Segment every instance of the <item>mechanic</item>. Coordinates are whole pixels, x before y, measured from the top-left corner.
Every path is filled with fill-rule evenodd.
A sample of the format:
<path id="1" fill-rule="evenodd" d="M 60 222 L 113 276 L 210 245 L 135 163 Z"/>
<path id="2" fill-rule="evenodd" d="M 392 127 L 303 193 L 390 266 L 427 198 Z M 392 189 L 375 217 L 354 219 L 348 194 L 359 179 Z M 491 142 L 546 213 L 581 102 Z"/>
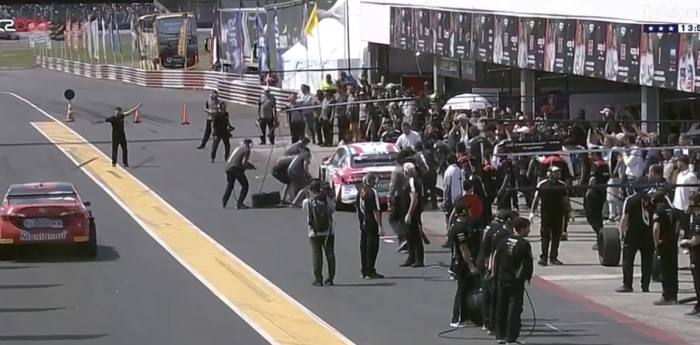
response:
<path id="1" fill-rule="evenodd" d="M 258 101 L 258 123 L 260 130 L 260 145 L 266 145 L 266 134 L 268 130 L 269 132 L 270 145 L 274 145 L 275 132 L 278 116 L 276 107 L 277 105 L 275 96 L 271 94 L 269 86 L 263 86 L 264 93 Z"/>
<path id="2" fill-rule="evenodd" d="M 567 217 L 572 218 L 572 210 L 567 191 L 567 186 L 565 182 L 561 180 L 561 169 L 556 166 L 551 166 L 548 170 L 547 179 L 540 181 L 537 185 L 535 194 L 530 213 L 530 222 L 534 221 L 535 214 L 541 201 L 542 205 L 541 212 L 541 255 L 538 264 L 541 266 L 548 266 L 548 261 L 554 265 L 561 265 L 562 263 L 558 258 L 560 241 L 566 224 Z"/>
<path id="3" fill-rule="evenodd" d="M 287 200 L 285 201 L 293 206 L 300 206 L 299 202 L 307 186 L 310 179 L 308 168 L 311 158 L 311 152 L 308 147 L 304 147 L 299 154 L 295 156 L 293 160 L 289 164 L 287 171 L 291 181 L 293 200 Z"/>
<path id="4" fill-rule="evenodd" d="M 245 209 L 250 208 L 243 204 L 249 190 L 249 183 L 245 173 L 246 170 L 256 170 L 255 166 L 249 162 L 250 155 L 253 143 L 251 139 L 245 139 L 240 146 L 235 149 L 228 159 L 226 166 L 227 184 L 222 201 L 222 206 L 225 208 L 234 190 L 236 181 L 238 181 L 241 187 L 236 206 L 237 209 Z"/>
<path id="5" fill-rule="evenodd" d="M 473 225 L 473 221 L 470 217 L 469 205 L 464 202 L 458 202 L 454 208 L 455 219 L 449 232 L 454 244 L 454 262 L 457 264 L 454 270 L 456 274 L 457 286 L 453 307 L 452 319 L 450 325 L 452 327 L 467 327 L 469 318 L 468 315 L 468 305 L 469 291 L 474 285 L 478 283 L 479 272 L 474 262 L 479 248 L 480 238 L 480 233 Z"/>
<path id="6" fill-rule="evenodd" d="M 654 209 L 653 222 L 653 233 L 656 250 L 660 258 L 660 270 L 663 277 L 662 281 L 662 298 L 654 303 L 656 305 L 670 305 L 677 304 L 678 291 L 679 287 L 678 272 L 678 249 L 677 224 L 673 210 L 664 191 L 656 191 L 653 196 Z"/>
<path id="7" fill-rule="evenodd" d="M 603 159 L 600 152 L 590 152 L 590 156 L 592 163 L 589 169 L 590 177 L 588 181 L 588 189 L 584 197 L 584 209 L 587 221 L 591 226 L 595 233 L 598 240 L 592 249 L 597 251 L 600 231 L 603 227 L 603 209 L 605 204 L 608 180 L 610 179 L 610 172 L 608 164 Z"/>
<path id="8" fill-rule="evenodd" d="M 298 95 L 294 94 L 289 96 L 290 107 L 286 109 L 287 121 L 287 126 L 289 127 L 291 138 L 291 142 L 294 143 L 298 142 L 300 138 L 304 136 L 305 132 L 306 121 L 303 113 L 303 109 L 295 109 L 303 106 L 303 104 L 297 101 L 297 96 Z"/>
<path id="9" fill-rule="evenodd" d="M 519 217 L 513 220 L 512 224 L 513 232 L 500 242 L 495 253 L 495 259 L 494 276 L 497 282 L 496 331 L 496 337 L 499 343 L 516 344 L 522 327 L 521 318 L 524 300 L 525 284 L 530 282 L 534 273 L 532 249 L 529 243 L 525 238 L 530 232 L 530 223 L 527 219 Z"/>
<path id="10" fill-rule="evenodd" d="M 429 201 L 434 210 L 438 208 L 437 199 L 437 162 L 433 153 L 432 150 L 425 148 L 422 142 L 418 142 L 413 146 L 416 153 L 413 158 L 422 182 L 424 190 L 423 191 L 424 201 L 426 205 Z"/>
<path id="11" fill-rule="evenodd" d="M 319 180 L 312 180 L 308 186 L 308 198 L 305 198 L 301 204 L 302 209 L 307 212 L 307 227 L 312 249 L 312 259 L 314 279 L 313 286 L 321 286 L 325 285 L 330 286 L 334 285 L 334 279 L 336 271 L 336 260 L 334 251 L 335 243 L 334 228 L 332 218 L 335 203 L 331 196 L 327 195 L 327 190 Z M 328 266 L 328 275 L 325 281 L 323 279 L 323 255 L 325 255 Z M 315 224 L 320 224 L 324 222 L 323 229 L 319 229 Z M 316 221 L 325 219 L 327 221 Z"/>
<path id="12" fill-rule="evenodd" d="M 406 182 L 406 178 L 403 166 L 407 161 L 410 153 L 403 151 L 397 157 L 394 170 L 392 172 L 387 203 L 389 214 L 389 223 L 397 237 L 399 244 L 396 251 L 406 251 L 408 247 L 406 239 L 406 230 L 402 220 L 402 207 L 403 203 L 401 201 L 402 189 Z"/>
<path id="13" fill-rule="evenodd" d="M 212 123 L 215 115 L 219 109 L 219 100 L 217 91 L 212 91 L 209 99 L 206 103 L 204 109 L 207 114 L 206 124 L 205 125 L 204 134 L 200 145 L 197 149 L 204 149 L 212 133 Z"/>
<path id="14" fill-rule="evenodd" d="M 690 258 L 690 267 L 693 279 L 696 303 L 691 311 L 685 315 L 689 316 L 700 317 L 700 235 L 700 194 L 695 193 L 689 197 L 688 211 L 693 216 L 692 235 L 687 239 L 680 240 L 680 247 L 689 250 Z"/>
<path id="15" fill-rule="evenodd" d="M 377 273 L 375 265 L 379 251 L 380 237 L 384 235 L 382 220 L 381 204 L 379 199 L 379 195 L 375 188 L 377 177 L 374 172 L 368 172 L 363 179 L 363 185 L 356 197 L 355 207 L 356 207 L 360 231 L 361 275 L 363 279 L 380 279 L 385 277 L 381 274 Z"/>
<path id="16" fill-rule="evenodd" d="M 649 292 L 649 288 L 652 273 L 654 254 L 654 243 L 653 226 L 652 222 L 654 210 L 654 206 L 650 197 L 646 192 L 639 190 L 627 197 L 623 203 L 623 213 L 620 228 L 620 238 L 623 244 L 622 262 L 623 280 L 623 285 L 615 291 L 619 293 L 633 292 L 632 282 L 634 270 L 634 262 L 638 251 L 641 255 L 641 288 L 643 292 Z"/>
<path id="17" fill-rule="evenodd" d="M 407 260 L 400 267 L 424 267 L 424 243 L 422 238 L 421 223 L 421 217 L 423 210 L 423 189 L 414 164 L 412 163 L 405 163 L 403 167 L 407 180 L 402 188 L 400 198 L 403 218 L 403 222 L 406 227 L 406 238 L 408 245 L 409 254 Z"/>
<path id="18" fill-rule="evenodd" d="M 298 141 L 294 143 L 287 147 L 283 154 L 283 156 L 287 157 L 288 156 L 295 156 L 301 153 L 303 148 L 307 147 L 310 142 L 309 138 L 305 136 L 302 136 Z"/>
<path id="19" fill-rule="evenodd" d="M 290 163 L 294 160 L 295 156 L 284 156 L 279 159 L 273 167 L 271 175 L 281 183 L 284 185 L 282 193 L 282 200 L 289 200 L 295 196 L 290 196 L 289 194 L 291 183 L 291 178 L 289 177 L 288 170 Z"/>
<path id="20" fill-rule="evenodd" d="M 129 167 L 128 160 L 128 144 L 126 136 L 124 118 L 132 114 L 142 107 L 142 102 L 140 104 L 126 112 L 123 112 L 121 107 L 116 107 L 114 115 L 105 119 L 105 122 L 110 123 L 112 127 L 112 167 L 116 167 L 119 146 L 122 150 L 123 167 Z"/>
<path id="21" fill-rule="evenodd" d="M 496 282 L 493 278 L 493 264 L 494 254 L 500 243 L 512 233 L 511 222 L 519 217 L 518 213 L 509 209 L 499 209 L 495 218 L 484 230 L 479 250 L 476 264 L 482 275 L 482 304 L 481 302 L 483 324 L 481 329 L 493 333 L 495 330 L 496 292 Z"/>
<path id="22" fill-rule="evenodd" d="M 224 148 L 224 160 L 228 159 L 231 151 L 231 146 L 230 141 L 231 133 L 235 128 L 230 123 L 229 114 L 226 109 L 226 103 L 220 101 L 219 105 L 219 109 L 214 116 L 212 123 L 214 138 L 211 151 L 211 162 L 215 162 L 218 147 L 220 142 L 223 142 Z"/>

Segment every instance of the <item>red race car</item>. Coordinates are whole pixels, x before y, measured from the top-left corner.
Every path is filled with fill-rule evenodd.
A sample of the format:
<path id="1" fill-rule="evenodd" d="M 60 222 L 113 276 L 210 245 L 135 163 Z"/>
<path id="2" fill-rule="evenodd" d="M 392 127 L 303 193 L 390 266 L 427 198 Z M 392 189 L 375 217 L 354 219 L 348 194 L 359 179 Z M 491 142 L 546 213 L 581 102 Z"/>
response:
<path id="1" fill-rule="evenodd" d="M 52 246 L 57 245 L 73 245 L 82 254 L 90 258 L 97 257 L 97 242 L 95 222 L 91 211 L 87 209 L 89 202 L 82 202 L 75 188 L 71 183 L 59 182 L 42 182 L 38 183 L 14 184 L 9 187 L 4 197 L 0 211 L 0 255 L 11 246 L 38 245 Z"/>

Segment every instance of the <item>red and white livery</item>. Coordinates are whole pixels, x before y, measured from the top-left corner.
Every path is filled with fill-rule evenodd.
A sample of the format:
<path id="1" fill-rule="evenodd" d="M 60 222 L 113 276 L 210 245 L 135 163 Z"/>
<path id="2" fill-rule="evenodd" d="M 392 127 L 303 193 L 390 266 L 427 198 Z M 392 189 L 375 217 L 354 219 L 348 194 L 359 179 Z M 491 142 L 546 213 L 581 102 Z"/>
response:
<path id="1" fill-rule="evenodd" d="M 400 151 L 394 143 L 374 142 L 356 143 L 339 146 L 337 150 L 332 156 L 324 158 L 319 169 L 319 178 L 330 183 L 335 193 L 337 206 L 353 205 L 357 196 L 359 184 L 367 173 L 373 172 L 379 176 L 375 187 L 380 196 L 381 202 L 385 203 L 389 192 L 389 185 L 392 173 L 396 167 L 395 162 Z"/>

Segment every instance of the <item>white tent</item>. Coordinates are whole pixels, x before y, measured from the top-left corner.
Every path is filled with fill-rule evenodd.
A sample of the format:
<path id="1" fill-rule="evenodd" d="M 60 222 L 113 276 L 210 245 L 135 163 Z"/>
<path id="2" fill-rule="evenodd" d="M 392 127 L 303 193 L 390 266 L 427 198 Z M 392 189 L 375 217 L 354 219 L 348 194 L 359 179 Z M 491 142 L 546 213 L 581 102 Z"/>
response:
<path id="1" fill-rule="evenodd" d="M 301 41 L 285 52 L 282 56 L 284 68 L 284 79 L 281 86 L 286 89 L 299 89 L 302 84 L 307 84 L 314 90 L 319 88 L 325 74 L 330 74 L 336 79 L 342 69 L 353 68 L 350 72 L 357 78 L 359 73 L 358 68 L 365 67 L 367 50 L 367 43 L 360 40 L 360 0 L 338 0 L 332 8 L 325 12 L 319 13 L 319 23 L 316 30 L 311 35 L 306 37 L 306 47 Z M 309 69 L 319 71 L 304 71 Z M 324 73 L 321 69 L 329 70 Z M 345 17 L 347 11 L 350 15 Z"/>

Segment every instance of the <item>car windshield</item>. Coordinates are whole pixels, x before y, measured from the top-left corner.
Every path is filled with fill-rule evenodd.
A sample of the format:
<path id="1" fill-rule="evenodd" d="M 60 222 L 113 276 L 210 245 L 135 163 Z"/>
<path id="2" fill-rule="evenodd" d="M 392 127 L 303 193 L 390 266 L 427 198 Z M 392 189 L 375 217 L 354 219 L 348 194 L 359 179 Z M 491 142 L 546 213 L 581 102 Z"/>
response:
<path id="1" fill-rule="evenodd" d="M 384 153 L 380 154 L 362 155 L 353 156 L 352 167 L 360 167 L 358 168 L 366 167 L 383 166 L 387 166 L 393 164 L 396 160 L 398 156 L 398 153 Z"/>

